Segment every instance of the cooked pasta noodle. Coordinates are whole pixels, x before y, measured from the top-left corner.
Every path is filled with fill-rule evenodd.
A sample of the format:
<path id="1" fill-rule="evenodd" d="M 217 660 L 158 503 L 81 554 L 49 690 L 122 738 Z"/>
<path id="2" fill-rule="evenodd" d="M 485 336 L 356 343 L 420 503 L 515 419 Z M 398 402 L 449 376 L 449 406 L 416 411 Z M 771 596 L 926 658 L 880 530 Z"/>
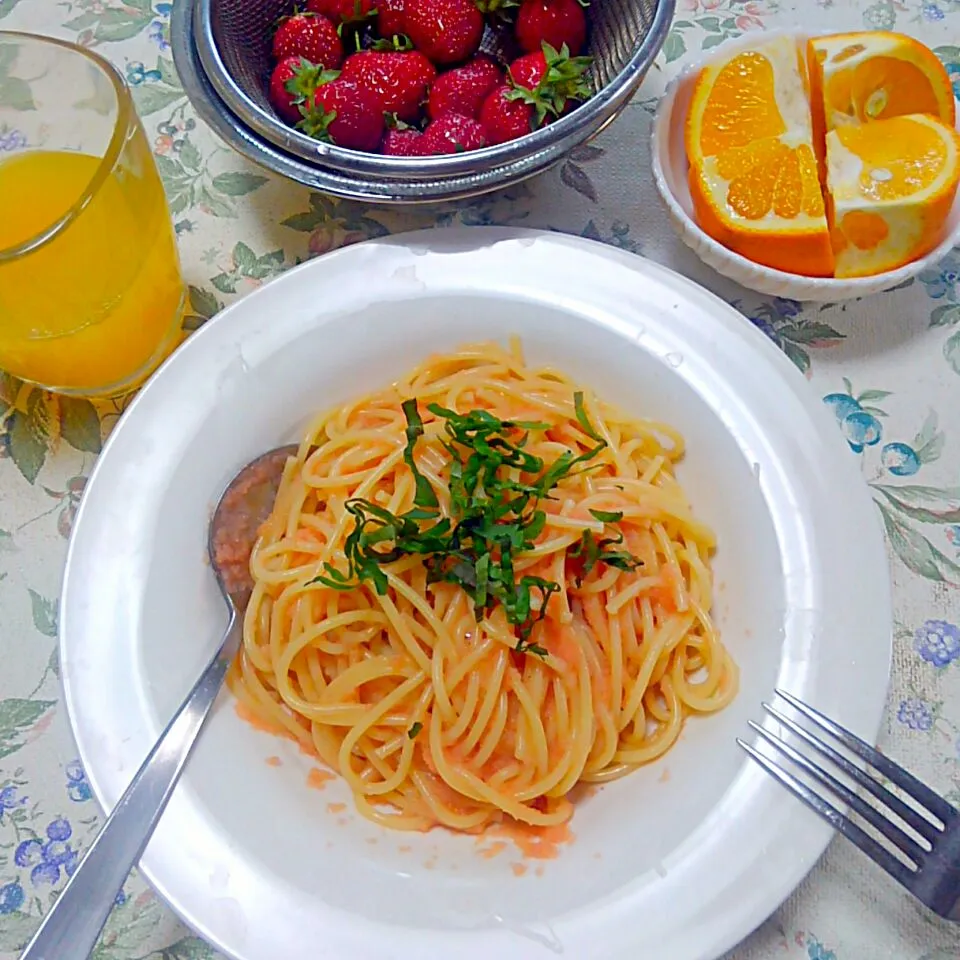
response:
<path id="1" fill-rule="evenodd" d="M 557 370 L 527 368 L 518 345 L 477 344 L 431 358 L 390 387 L 323 414 L 311 424 L 295 456 L 288 460 L 274 508 L 250 556 L 254 588 L 245 616 L 243 646 L 229 677 L 233 691 L 260 722 L 285 731 L 346 779 L 361 813 L 380 824 L 417 831 L 439 824 L 470 833 L 507 818 L 536 826 L 560 825 L 572 816 L 571 790 L 579 783 L 603 784 L 661 756 L 675 743 L 688 716 L 722 709 L 737 692 L 737 671 L 710 617 L 712 531 L 693 515 L 673 468 L 684 452 L 682 437 L 667 425 L 629 417 L 576 387 Z M 417 508 L 418 474 L 434 492 L 436 519 L 456 520 L 450 432 L 432 404 L 462 415 L 482 409 L 501 422 L 535 421 L 533 426 L 511 428 L 517 448 L 548 465 L 572 454 L 582 458 L 535 504 L 546 516 L 533 542 L 513 558 L 514 575 L 557 586 L 531 592 L 529 620 L 519 627 L 503 603 L 476 604 L 462 582 L 432 581 L 429 564 L 420 553 L 405 553 L 382 562 L 382 593 L 370 579 L 348 584 L 351 534 L 361 523 L 347 505 L 365 502 L 396 516 Z M 415 398 L 424 429 L 405 460 L 411 435 L 404 402 Z M 502 472 L 518 486 L 531 478 L 515 466 Z"/>

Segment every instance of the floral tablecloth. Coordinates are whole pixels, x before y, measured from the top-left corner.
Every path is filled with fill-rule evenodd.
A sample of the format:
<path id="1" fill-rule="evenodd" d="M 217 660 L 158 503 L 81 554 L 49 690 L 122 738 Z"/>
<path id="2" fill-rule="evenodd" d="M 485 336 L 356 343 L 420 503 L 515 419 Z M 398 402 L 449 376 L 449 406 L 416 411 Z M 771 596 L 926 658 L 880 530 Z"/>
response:
<path id="1" fill-rule="evenodd" d="M 832 410 L 869 486 L 886 531 L 894 591 L 896 630 L 893 678 L 881 746 L 957 804 L 960 796 L 960 250 L 897 291 L 849 304 L 808 306 L 757 296 L 722 279 L 697 261 L 672 234 L 650 181 L 648 135 L 653 111 L 664 84 L 689 57 L 743 31 L 802 25 L 808 29 L 897 29 L 923 38 L 946 64 L 960 97 L 960 0 L 678 0 L 677 16 L 656 66 L 623 117 L 592 144 L 580 148 L 559 167 L 517 189 L 456 208 L 409 213 L 340 203 L 267 174 L 231 152 L 197 121 L 180 87 L 167 44 L 171 3 L 150 0 L 0 0 L 0 27 L 50 34 L 94 47 L 117 64 L 132 88 L 165 182 L 191 292 L 185 326 L 194 330 L 225 305 L 307 257 L 359 240 L 428 225 L 522 224 L 580 234 L 653 258 L 699 281 L 733 303 L 782 348 Z M 75 751 L 61 702 L 56 644 L 59 587 L 66 543 L 87 476 L 122 405 L 59 399 L 23 385 L 0 371 L 0 958 L 16 956 L 70 874 L 101 818 Z M 847 844 L 837 840 L 803 886 L 726 960 L 960 960 L 960 928 L 936 920 Z M 138 877 L 132 876 L 119 897 L 95 956 L 99 960 L 209 960 L 216 952 L 188 933 Z M 19 131 L 0 127 L 0 152 L 18 145 Z"/>

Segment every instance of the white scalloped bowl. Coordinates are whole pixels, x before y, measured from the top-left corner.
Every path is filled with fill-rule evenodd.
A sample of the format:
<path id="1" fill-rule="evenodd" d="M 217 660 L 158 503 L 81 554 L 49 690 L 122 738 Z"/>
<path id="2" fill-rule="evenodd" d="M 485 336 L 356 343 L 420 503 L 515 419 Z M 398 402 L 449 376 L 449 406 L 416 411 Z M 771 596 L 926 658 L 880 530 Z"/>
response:
<path id="1" fill-rule="evenodd" d="M 696 75 L 703 66 L 722 56 L 753 46 L 759 40 L 756 32 L 725 41 L 683 70 L 669 85 L 660 103 L 654 120 L 652 138 L 652 159 L 655 182 L 672 224 L 682 241 L 708 265 L 725 277 L 764 294 L 802 301 L 832 302 L 862 297 L 897 287 L 938 262 L 960 241 L 960 191 L 955 200 L 947 221 L 943 241 L 930 253 L 897 269 L 866 277 L 849 279 L 817 278 L 789 273 L 758 264 L 730 250 L 704 232 L 696 222 L 687 180 L 688 166 L 684 143 L 684 127 Z M 763 40 L 782 33 L 804 40 L 810 35 L 798 31 L 770 31 L 762 34 Z"/>

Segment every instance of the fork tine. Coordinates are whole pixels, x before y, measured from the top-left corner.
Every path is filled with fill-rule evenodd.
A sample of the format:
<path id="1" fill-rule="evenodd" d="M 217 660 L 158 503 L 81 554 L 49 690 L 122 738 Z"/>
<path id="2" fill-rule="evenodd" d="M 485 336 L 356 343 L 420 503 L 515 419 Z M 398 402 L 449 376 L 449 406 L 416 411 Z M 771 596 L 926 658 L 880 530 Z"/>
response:
<path id="1" fill-rule="evenodd" d="M 826 757 L 839 767 L 849 776 L 891 810 L 932 845 L 936 837 L 942 835 L 942 830 L 930 820 L 902 801 L 894 794 L 855 764 L 768 703 L 763 702 L 762 707 L 781 724 L 800 737 L 821 755 Z"/>
<path id="2" fill-rule="evenodd" d="M 775 734 L 751 720 L 749 726 L 775 748 L 788 757 L 822 785 L 830 790 L 912 860 L 918 868 L 922 862 L 926 851 L 913 839 L 834 777 L 781 739 Z"/>
<path id="3" fill-rule="evenodd" d="M 807 806 L 849 840 L 901 884 L 909 886 L 916 875 L 858 826 L 846 817 L 830 803 L 822 798 L 818 794 L 787 771 L 783 770 L 761 753 L 738 737 L 736 742 L 772 776 Z"/>
<path id="4" fill-rule="evenodd" d="M 933 813 L 945 826 L 958 816 L 958 811 L 940 796 L 908 772 L 844 728 L 790 694 L 778 688 L 775 692 L 797 710 L 848 748 L 873 766 L 885 776 Z"/>

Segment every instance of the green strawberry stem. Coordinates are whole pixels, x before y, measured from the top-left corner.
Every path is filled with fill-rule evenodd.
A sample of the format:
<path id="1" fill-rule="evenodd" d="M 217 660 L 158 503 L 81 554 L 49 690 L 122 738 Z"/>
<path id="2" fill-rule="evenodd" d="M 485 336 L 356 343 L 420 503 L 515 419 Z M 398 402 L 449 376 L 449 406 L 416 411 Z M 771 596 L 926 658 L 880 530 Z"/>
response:
<path id="1" fill-rule="evenodd" d="M 414 45 L 410 38 L 404 34 L 395 35 L 389 38 L 382 38 L 378 39 L 369 46 L 368 49 L 380 52 L 407 52 L 414 49 Z"/>
<path id="2" fill-rule="evenodd" d="M 288 13 L 282 14 L 273 21 L 273 27 L 274 33 L 283 24 L 287 21 L 295 17 L 300 16 L 312 18 L 316 15 L 299 4 L 295 4 L 292 10 Z"/>
<path id="3" fill-rule="evenodd" d="M 314 64 L 302 56 L 299 65 L 293 77 L 286 82 L 285 86 L 288 93 L 290 93 L 294 104 L 302 104 L 313 94 L 318 87 L 335 79 L 339 76 L 340 71 L 334 70 L 325 70 L 322 66 Z"/>
<path id="4" fill-rule="evenodd" d="M 324 142 L 333 143 L 334 141 L 329 131 L 329 126 L 337 118 L 337 110 L 328 111 L 319 106 L 304 109 L 301 105 L 301 112 L 304 118 L 295 126 L 309 137 Z"/>
<path id="5" fill-rule="evenodd" d="M 376 6 L 364 12 L 362 0 L 354 0 L 352 14 L 347 14 L 343 16 L 343 22 L 351 24 L 360 24 L 375 18 L 378 12 Z"/>
<path id="6" fill-rule="evenodd" d="M 396 113 L 385 113 L 384 118 L 385 126 L 389 129 L 394 129 L 400 131 L 412 129 L 417 129 L 416 125 L 409 124 L 399 119 Z"/>
<path id="7" fill-rule="evenodd" d="M 481 12 L 495 20 L 503 23 L 507 23 L 511 22 L 513 14 L 520 5 L 520 0 L 475 0 L 476 5 Z"/>
<path id="8" fill-rule="evenodd" d="M 559 52 L 545 41 L 542 48 L 547 67 L 546 72 L 533 90 L 518 85 L 510 78 L 514 88 L 503 95 L 508 99 L 521 101 L 530 104 L 534 109 L 538 128 L 542 125 L 549 113 L 559 118 L 569 101 L 589 99 L 592 91 L 584 75 L 594 60 L 589 56 L 570 57 L 569 49 L 565 43 Z"/>

